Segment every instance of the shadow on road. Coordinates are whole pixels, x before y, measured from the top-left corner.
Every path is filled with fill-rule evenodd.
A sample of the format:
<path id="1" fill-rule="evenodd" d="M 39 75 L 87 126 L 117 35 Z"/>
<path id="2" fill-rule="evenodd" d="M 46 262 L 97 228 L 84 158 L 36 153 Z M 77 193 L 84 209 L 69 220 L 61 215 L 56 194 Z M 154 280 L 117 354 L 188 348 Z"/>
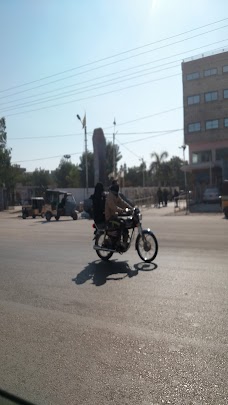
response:
<path id="1" fill-rule="evenodd" d="M 38 223 L 43 224 L 51 224 L 65 222 L 73 221 L 73 219 L 71 218 L 65 219 L 61 219 L 61 218 L 58 220 L 57 220 L 54 218 L 53 218 L 49 221 L 45 220 L 47 219 L 41 221 L 41 222 Z"/>
<path id="2" fill-rule="evenodd" d="M 92 283 L 96 286 L 104 285 L 108 281 L 118 281 L 123 279 L 127 277 L 130 278 L 138 275 L 138 271 L 154 271 L 158 266 L 154 263 L 144 263 L 144 262 L 136 264 L 131 268 L 127 261 L 118 261 L 114 260 L 106 262 L 97 260 L 88 264 L 73 280 L 78 286 L 92 279 Z"/>

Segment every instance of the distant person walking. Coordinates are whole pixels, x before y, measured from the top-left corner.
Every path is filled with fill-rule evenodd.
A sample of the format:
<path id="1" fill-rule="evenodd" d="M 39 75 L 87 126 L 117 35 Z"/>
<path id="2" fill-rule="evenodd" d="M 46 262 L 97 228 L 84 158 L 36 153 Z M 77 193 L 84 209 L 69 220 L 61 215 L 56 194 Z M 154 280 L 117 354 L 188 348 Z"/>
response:
<path id="1" fill-rule="evenodd" d="M 168 197 L 168 190 L 165 188 L 163 191 L 163 204 L 166 208 L 167 207 Z"/>
<path id="2" fill-rule="evenodd" d="M 161 189 L 159 186 L 157 193 L 158 207 L 159 208 L 160 208 L 160 204 L 163 205 L 163 194 Z"/>
<path id="3" fill-rule="evenodd" d="M 175 188 L 174 192 L 174 196 L 175 208 L 178 208 L 179 197 L 179 193 Z"/>

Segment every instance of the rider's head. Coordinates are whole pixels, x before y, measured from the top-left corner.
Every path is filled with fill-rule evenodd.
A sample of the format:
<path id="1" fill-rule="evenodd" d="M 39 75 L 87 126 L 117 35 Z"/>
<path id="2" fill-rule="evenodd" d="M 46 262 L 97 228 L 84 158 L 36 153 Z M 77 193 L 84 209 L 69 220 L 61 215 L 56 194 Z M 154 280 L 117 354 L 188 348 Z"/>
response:
<path id="1" fill-rule="evenodd" d="M 95 194 L 102 194 L 104 191 L 104 187 L 102 183 L 100 182 L 98 182 L 95 187 Z"/>
<path id="2" fill-rule="evenodd" d="M 119 185 L 117 181 L 113 181 L 110 187 L 110 190 L 114 195 L 118 195 L 119 191 Z"/>

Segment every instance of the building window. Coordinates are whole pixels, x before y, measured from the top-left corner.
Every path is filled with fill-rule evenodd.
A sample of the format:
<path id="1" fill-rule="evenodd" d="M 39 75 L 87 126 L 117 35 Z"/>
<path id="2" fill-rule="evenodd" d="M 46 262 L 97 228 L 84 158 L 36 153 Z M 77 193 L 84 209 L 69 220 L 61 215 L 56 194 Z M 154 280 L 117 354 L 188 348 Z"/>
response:
<path id="1" fill-rule="evenodd" d="M 188 130 L 189 134 L 191 132 L 196 132 L 200 131 L 201 128 L 200 123 L 201 122 L 196 122 L 198 123 L 192 123 L 188 125 Z"/>
<path id="2" fill-rule="evenodd" d="M 216 160 L 228 159 L 228 148 L 220 148 L 222 149 L 217 149 L 216 152 Z"/>
<path id="3" fill-rule="evenodd" d="M 206 130 L 215 129 L 216 129 L 220 126 L 219 125 L 218 119 L 214 119 L 216 120 L 210 120 L 206 121 Z"/>
<path id="4" fill-rule="evenodd" d="M 223 73 L 227 73 L 228 71 L 228 65 L 224 66 L 223 67 Z"/>
<path id="5" fill-rule="evenodd" d="M 217 68 L 211 68 L 204 71 L 204 76 L 206 77 L 214 75 L 218 74 L 217 73 Z"/>
<path id="6" fill-rule="evenodd" d="M 206 150 L 208 151 L 193 152 L 192 155 L 192 163 L 196 164 L 199 163 L 210 162 L 212 159 L 212 154 L 211 150 Z"/>
<path id="7" fill-rule="evenodd" d="M 228 98 L 228 89 L 225 89 L 224 92 L 224 99 Z"/>
<path id="8" fill-rule="evenodd" d="M 191 73 L 187 75 L 187 80 L 192 80 L 199 79 L 200 75 L 199 72 L 193 72 L 195 73 Z"/>
<path id="9" fill-rule="evenodd" d="M 188 96 L 187 101 L 188 101 L 188 105 L 197 104 L 201 103 L 200 102 L 200 95 L 195 95 L 193 96 Z"/>
<path id="10" fill-rule="evenodd" d="M 218 99 L 218 92 L 216 91 L 211 92 L 205 93 L 205 102 L 209 102 L 214 101 Z"/>
<path id="11" fill-rule="evenodd" d="M 228 118 L 224 118 L 224 127 L 228 127 Z"/>

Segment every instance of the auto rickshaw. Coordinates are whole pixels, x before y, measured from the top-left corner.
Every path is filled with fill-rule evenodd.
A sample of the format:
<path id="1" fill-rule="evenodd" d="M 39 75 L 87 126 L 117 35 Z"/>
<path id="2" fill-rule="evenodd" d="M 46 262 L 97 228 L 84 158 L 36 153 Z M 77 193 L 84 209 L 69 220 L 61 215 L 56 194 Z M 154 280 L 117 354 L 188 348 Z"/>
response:
<path id="1" fill-rule="evenodd" d="M 36 218 L 36 216 L 40 216 L 43 217 L 44 215 L 44 198 L 42 197 L 32 197 L 26 204 L 22 205 L 22 218 L 25 219 L 28 217 Z"/>
<path id="2" fill-rule="evenodd" d="M 74 219 L 72 220 L 77 220 L 78 218 L 78 212 L 76 209 L 76 202 L 73 195 L 70 193 L 63 190 L 57 190 L 47 189 L 45 195 L 45 204 L 44 209 L 45 217 L 47 221 L 50 221 L 53 216 L 57 221 L 62 216 L 70 216 Z"/>
<path id="3" fill-rule="evenodd" d="M 228 180 L 224 180 L 226 181 L 223 181 L 221 189 L 221 204 L 222 210 L 226 218 L 228 219 Z"/>

